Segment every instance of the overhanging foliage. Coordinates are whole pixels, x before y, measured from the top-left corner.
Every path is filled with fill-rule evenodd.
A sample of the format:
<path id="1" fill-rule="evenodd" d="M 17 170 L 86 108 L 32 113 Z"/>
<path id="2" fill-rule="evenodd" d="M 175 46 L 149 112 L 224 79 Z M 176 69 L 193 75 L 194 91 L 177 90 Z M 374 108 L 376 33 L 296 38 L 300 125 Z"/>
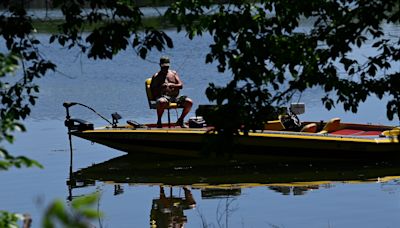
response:
<path id="1" fill-rule="evenodd" d="M 218 115 L 235 113 L 240 121 L 236 124 L 246 124 L 255 129 L 268 119 L 267 113 L 272 112 L 274 106 L 290 100 L 293 94 L 317 86 L 324 88 L 326 95 L 321 99 L 328 110 L 341 103 L 346 111 L 357 112 L 358 105 L 372 95 L 389 98 L 387 105 L 387 116 L 391 121 L 395 116 L 399 119 L 400 93 L 400 34 L 385 34 L 382 26 L 400 22 L 399 1 L 335 0 L 293 1 L 287 0 L 254 1 L 234 1 L 229 4 L 213 5 L 211 1 L 183 1 L 175 3 L 166 14 L 178 28 L 187 31 L 188 37 L 200 36 L 208 31 L 213 37 L 214 43 L 210 45 L 210 51 L 206 58 L 207 63 L 216 61 L 221 72 L 229 69 L 233 75 L 232 81 L 227 86 L 219 88 L 211 84 L 207 91 L 207 98 L 225 106 Z M 352 57 L 352 51 L 365 47 L 374 49 L 377 54 L 361 59 Z M 300 21 L 312 21 L 311 29 L 305 31 Z"/>

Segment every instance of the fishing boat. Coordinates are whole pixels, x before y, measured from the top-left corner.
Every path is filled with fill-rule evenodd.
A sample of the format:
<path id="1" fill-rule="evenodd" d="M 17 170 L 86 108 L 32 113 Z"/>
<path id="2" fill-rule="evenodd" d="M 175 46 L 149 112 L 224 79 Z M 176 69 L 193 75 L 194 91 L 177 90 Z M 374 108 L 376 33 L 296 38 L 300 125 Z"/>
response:
<path id="1" fill-rule="evenodd" d="M 155 124 L 140 124 L 134 121 L 127 121 L 127 124 L 118 124 L 119 114 L 113 113 L 113 122 L 106 126 L 94 128 L 93 124 L 83 120 L 70 118 L 69 107 L 78 103 L 63 103 L 67 111 L 67 117 L 65 123 L 69 130 L 69 134 L 81 138 L 132 154 L 139 153 L 156 153 L 189 157 L 197 157 L 207 155 L 211 153 L 225 153 L 236 156 L 267 156 L 301 158 L 338 159 L 383 158 L 399 157 L 400 146 L 399 141 L 400 127 L 379 125 L 350 123 L 343 123 L 340 118 L 334 118 L 328 121 L 300 122 L 297 115 L 304 113 L 304 104 L 293 104 L 289 109 L 288 115 L 280 116 L 278 120 L 266 122 L 264 129 L 249 132 L 239 131 L 235 135 L 227 136 L 214 131 L 212 126 L 207 126 L 206 123 L 198 124 L 201 118 L 196 117 L 189 120 L 190 128 L 182 128 L 168 124 L 158 129 Z M 190 120 L 196 124 L 191 125 Z"/>

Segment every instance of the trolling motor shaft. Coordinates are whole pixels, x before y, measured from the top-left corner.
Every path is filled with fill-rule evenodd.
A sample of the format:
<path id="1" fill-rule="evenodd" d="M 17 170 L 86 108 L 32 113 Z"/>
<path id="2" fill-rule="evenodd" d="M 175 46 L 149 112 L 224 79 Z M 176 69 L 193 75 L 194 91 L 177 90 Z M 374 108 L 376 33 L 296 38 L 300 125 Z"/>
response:
<path id="1" fill-rule="evenodd" d="M 92 130 L 94 129 L 93 124 L 87 121 L 80 119 L 71 119 L 70 113 L 69 112 L 69 108 L 75 105 L 79 105 L 84 107 L 90 110 L 96 114 L 110 124 L 113 128 L 117 127 L 118 121 L 118 120 L 122 118 L 119 114 L 115 112 L 111 115 L 112 117 L 112 122 L 111 122 L 106 118 L 97 112 L 92 108 L 84 104 L 83 104 L 76 102 L 64 102 L 63 105 L 66 109 L 66 115 L 65 126 L 70 130 L 77 130 L 81 131 L 86 130 Z"/>

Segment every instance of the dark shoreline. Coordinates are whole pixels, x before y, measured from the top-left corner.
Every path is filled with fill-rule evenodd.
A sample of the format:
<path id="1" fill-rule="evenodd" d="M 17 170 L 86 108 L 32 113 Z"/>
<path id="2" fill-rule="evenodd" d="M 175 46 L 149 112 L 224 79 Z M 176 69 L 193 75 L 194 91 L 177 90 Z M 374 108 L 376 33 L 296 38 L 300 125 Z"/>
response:
<path id="1" fill-rule="evenodd" d="M 62 19 L 34 19 L 33 22 L 33 27 L 37 30 L 34 32 L 41 33 L 57 33 L 59 30 L 59 25 L 60 25 L 66 20 Z M 174 26 L 167 22 L 161 17 L 146 17 L 141 19 L 144 27 L 153 27 L 158 29 L 162 29 L 173 28 Z M 83 32 L 92 30 L 96 27 L 101 25 L 100 23 L 96 25 L 93 25 L 85 24 L 83 31 Z"/>

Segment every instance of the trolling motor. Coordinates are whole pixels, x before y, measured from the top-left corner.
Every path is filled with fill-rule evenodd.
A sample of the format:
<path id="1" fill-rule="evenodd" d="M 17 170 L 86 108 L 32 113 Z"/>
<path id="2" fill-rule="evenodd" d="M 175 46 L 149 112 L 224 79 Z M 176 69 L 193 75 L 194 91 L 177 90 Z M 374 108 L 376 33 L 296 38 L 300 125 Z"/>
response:
<path id="1" fill-rule="evenodd" d="M 68 200 L 72 201 L 72 189 L 74 185 L 75 187 L 77 183 L 75 178 L 73 174 L 73 150 L 71 132 L 73 130 L 81 131 L 88 130 L 93 130 L 94 128 L 93 124 L 87 121 L 80 119 L 75 119 L 71 118 L 69 111 L 69 108 L 75 105 L 80 105 L 86 107 L 85 105 L 75 102 L 64 102 L 63 105 L 66 109 L 66 118 L 64 123 L 65 125 L 68 129 L 68 133 L 70 152 L 70 157 L 69 176 L 69 180 L 67 180 L 67 182 L 69 193 Z M 90 107 L 87 108 L 91 109 Z"/>
<path id="2" fill-rule="evenodd" d="M 80 103 L 74 102 L 64 102 L 63 105 L 66 109 L 66 115 L 65 126 L 70 130 L 76 130 L 80 131 L 89 130 L 93 130 L 94 128 L 93 124 L 87 121 L 80 119 L 75 118 L 71 118 L 69 111 L 69 108 L 75 105 L 79 105 L 84 107 L 87 108 L 92 111 L 107 122 L 114 128 L 117 127 L 118 121 L 118 120 L 122 118 L 118 113 L 113 113 L 112 116 L 112 122 L 111 122 L 107 119 L 101 115 L 92 108 L 86 105 Z"/>

